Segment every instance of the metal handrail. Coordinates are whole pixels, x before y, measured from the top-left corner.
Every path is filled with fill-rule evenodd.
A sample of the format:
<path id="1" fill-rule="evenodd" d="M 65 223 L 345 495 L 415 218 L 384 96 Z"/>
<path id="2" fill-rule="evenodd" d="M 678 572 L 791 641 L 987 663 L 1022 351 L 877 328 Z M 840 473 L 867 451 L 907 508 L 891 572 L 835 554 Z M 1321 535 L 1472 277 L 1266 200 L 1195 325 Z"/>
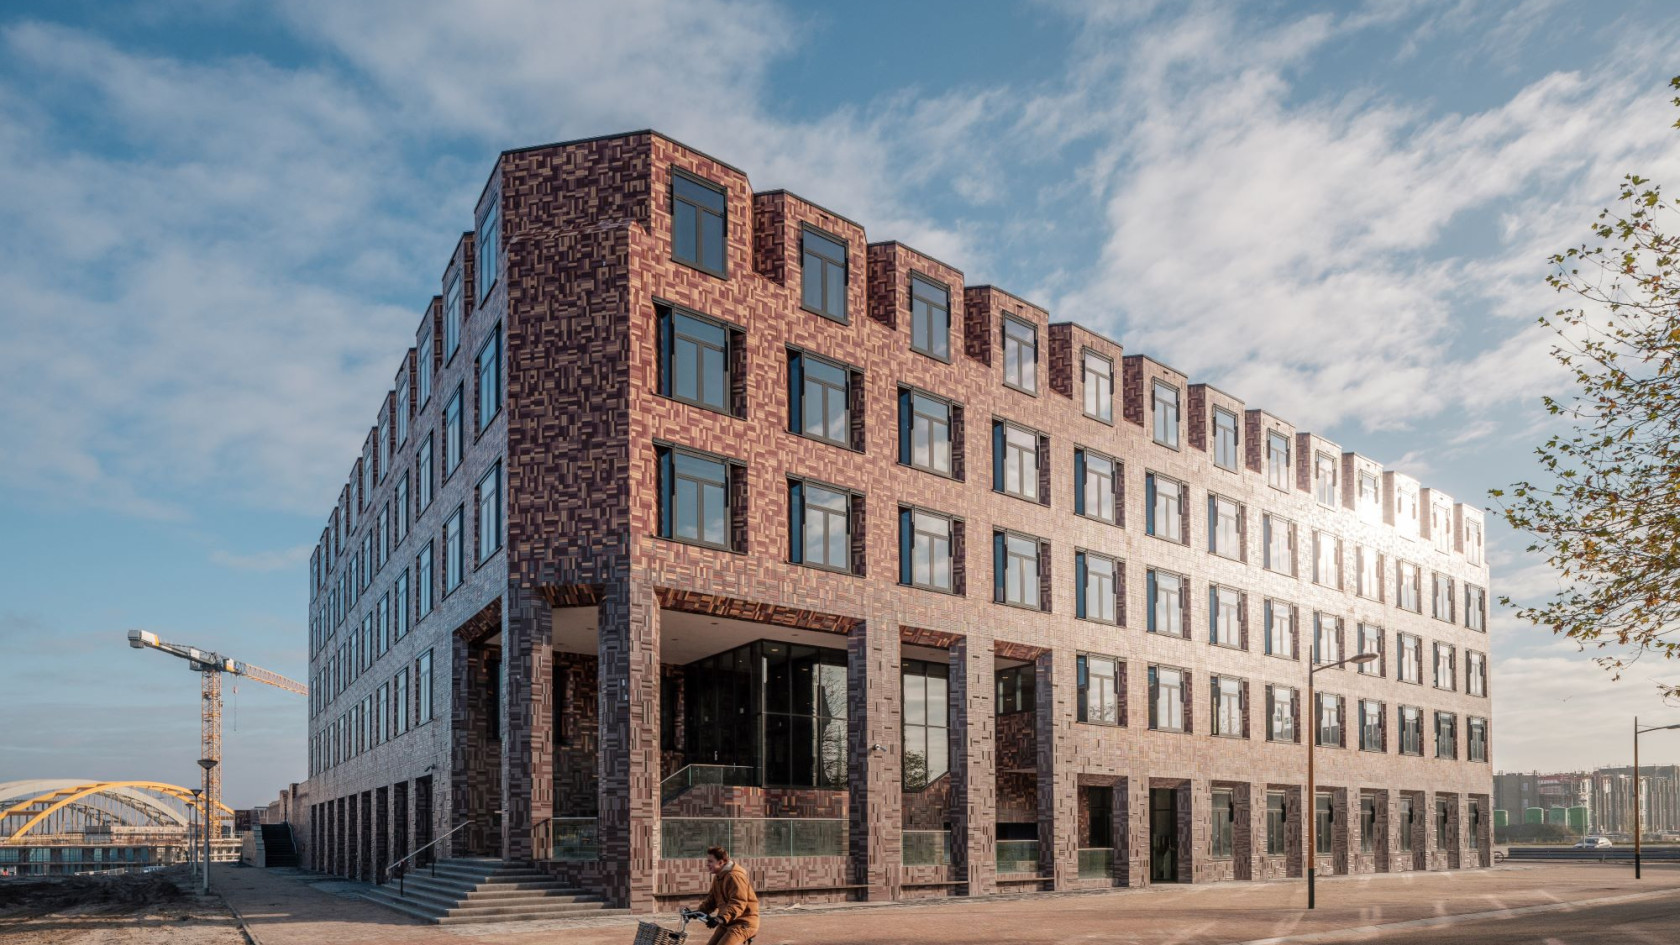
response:
<path id="1" fill-rule="evenodd" d="M 387 879 L 391 876 L 393 871 L 421 853 L 452 837 L 467 827 L 476 823 L 476 818 L 468 818 L 445 834 L 388 865 L 385 870 Z M 407 869 L 400 869 L 396 874 L 399 881 L 399 896 L 406 898 L 405 880 Z M 436 859 L 432 863 L 432 874 L 435 878 Z M 502 810 L 493 812 L 498 815 L 503 814 Z"/>

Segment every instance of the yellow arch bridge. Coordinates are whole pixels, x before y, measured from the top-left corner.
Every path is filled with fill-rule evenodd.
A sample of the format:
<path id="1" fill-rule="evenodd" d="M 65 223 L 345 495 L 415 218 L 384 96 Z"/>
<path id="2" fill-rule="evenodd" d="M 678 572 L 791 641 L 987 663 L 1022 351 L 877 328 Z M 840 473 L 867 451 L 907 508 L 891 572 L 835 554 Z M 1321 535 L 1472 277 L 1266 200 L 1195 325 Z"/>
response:
<path id="1" fill-rule="evenodd" d="M 64 779 L 42 779 L 0 783 L 0 845 L 61 842 L 66 838 L 104 832 L 138 835 L 152 833 L 184 836 L 191 819 L 203 819 L 203 799 L 195 799 L 190 789 L 167 783 L 143 780 L 87 781 Z M 224 804 L 216 803 L 215 822 L 231 821 L 234 812 Z"/>

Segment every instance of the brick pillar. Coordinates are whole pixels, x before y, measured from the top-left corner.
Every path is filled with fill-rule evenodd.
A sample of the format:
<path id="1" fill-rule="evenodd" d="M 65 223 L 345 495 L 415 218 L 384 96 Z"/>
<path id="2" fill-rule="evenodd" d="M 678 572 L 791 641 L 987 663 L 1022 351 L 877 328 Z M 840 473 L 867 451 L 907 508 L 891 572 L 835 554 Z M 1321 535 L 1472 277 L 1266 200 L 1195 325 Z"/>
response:
<path id="1" fill-rule="evenodd" d="M 1466 854 L 1465 845 L 1465 833 L 1467 797 L 1462 793 L 1455 793 L 1450 808 L 1449 831 L 1450 849 L 1449 868 L 1456 869 L 1463 868 L 1469 858 Z"/>
<path id="2" fill-rule="evenodd" d="M 366 882 L 374 881 L 376 870 L 374 862 L 374 842 L 373 799 L 371 790 L 362 792 L 360 804 L 360 860 L 361 864 L 357 879 Z"/>
<path id="3" fill-rule="evenodd" d="M 1207 834 L 1211 821 L 1211 799 L 1208 781 L 1188 780 L 1175 789 L 1177 793 L 1178 841 L 1178 882 L 1187 884 L 1198 882 L 1197 872 L 1205 858 L 1203 854 L 1207 847 Z"/>
<path id="4" fill-rule="evenodd" d="M 865 886 L 865 897 L 872 902 L 897 898 L 902 875 L 901 687 L 899 663 L 900 639 L 896 616 L 879 612 L 853 628 L 848 635 L 849 824 L 851 860 L 856 883 Z"/>
<path id="5" fill-rule="evenodd" d="M 1253 811 L 1254 789 L 1249 783 L 1243 782 L 1228 785 L 1232 793 L 1233 813 L 1233 879 L 1254 880 L 1261 834 L 1256 832 Z M 1264 794 L 1260 793 L 1260 803 L 1264 805 Z"/>
<path id="6" fill-rule="evenodd" d="M 949 652 L 949 686 L 951 738 L 952 844 L 959 871 L 957 876 L 967 878 L 969 895 L 986 895 L 996 890 L 996 759 L 994 653 L 992 641 L 963 638 L 953 643 Z"/>
<path id="7" fill-rule="evenodd" d="M 1130 839 L 1129 816 L 1129 783 L 1127 778 L 1121 778 L 1113 782 L 1110 813 L 1112 826 L 1111 844 L 1114 850 L 1112 878 L 1115 885 L 1132 885 L 1129 867 Z"/>
<path id="8" fill-rule="evenodd" d="M 502 606 L 502 753 L 501 766 L 502 850 L 505 859 L 518 862 L 546 859 L 549 855 L 550 823 L 554 811 L 552 707 L 553 703 L 552 610 L 545 600 L 528 589 L 508 587 Z"/>
<path id="9" fill-rule="evenodd" d="M 1075 654 L 1071 651 L 1061 653 L 1046 650 L 1035 661 L 1036 695 L 1035 729 L 1037 756 L 1037 787 L 1039 816 L 1040 870 L 1053 877 L 1055 889 L 1069 888 L 1078 881 L 1078 802 L 1077 779 L 1071 745 L 1066 744 L 1074 709 L 1075 683 Z"/>
<path id="10" fill-rule="evenodd" d="M 1350 802 L 1350 793 L 1345 787 L 1331 790 L 1332 804 L 1333 837 L 1331 873 L 1335 875 L 1346 875 L 1350 873 L 1351 852 L 1356 842 L 1357 830 L 1350 809 L 1356 810 L 1356 802 Z"/>
<path id="11" fill-rule="evenodd" d="M 1139 770 L 1134 770 L 1118 785 L 1116 802 L 1120 809 L 1118 827 L 1122 836 L 1122 846 L 1117 854 L 1121 861 L 1116 868 L 1124 877 L 1123 883 L 1130 887 L 1148 886 L 1150 881 L 1149 782 L 1147 775 Z"/>
<path id="12" fill-rule="evenodd" d="M 599 830 L 608 898 L 617 906 L 651 912 L 659 855 L 659 785 L 660 609 L 652 588 L 624 574 L 607 584 L 600 607 L 598 668 L 599 690 Z"/>
<path id="13" fill-rule="evenodd" d="M 1285 787 L 1285 836 L 1286 876 L 1301 878 L 1305 876 L 1306 853 L 1304 846 L 1306 839 L 1306 821 L 1302 818 L 1312 816 L 1313 812 L 1310 801 L 1306 800 L 1304 784 Z"/>

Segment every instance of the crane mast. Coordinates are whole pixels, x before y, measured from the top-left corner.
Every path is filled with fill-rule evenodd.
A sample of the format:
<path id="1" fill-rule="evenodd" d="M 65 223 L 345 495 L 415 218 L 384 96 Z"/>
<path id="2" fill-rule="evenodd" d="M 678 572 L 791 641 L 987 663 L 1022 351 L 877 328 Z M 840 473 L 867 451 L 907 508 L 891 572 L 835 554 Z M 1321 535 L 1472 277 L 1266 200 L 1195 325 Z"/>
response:
<path id="1" fill-rule="evenodd" d="M 195 647 L 161 641 L 156 634 L 131 628 L 127 633 L 130 646 L 137 649 L 154 649 L 187 660 L 189 669 L 201 675 L 201 758 L 217 762 L 206 772 L 207 790 L 202 800 L 204 823 L 210 825 L 209 812 L 217 811 L 221 796 L 221 741 L 222 675 L 227 674 L 247 677 L 270 686 L 307 697 L 308 689 L 306 685 L 276 673 Z"/>

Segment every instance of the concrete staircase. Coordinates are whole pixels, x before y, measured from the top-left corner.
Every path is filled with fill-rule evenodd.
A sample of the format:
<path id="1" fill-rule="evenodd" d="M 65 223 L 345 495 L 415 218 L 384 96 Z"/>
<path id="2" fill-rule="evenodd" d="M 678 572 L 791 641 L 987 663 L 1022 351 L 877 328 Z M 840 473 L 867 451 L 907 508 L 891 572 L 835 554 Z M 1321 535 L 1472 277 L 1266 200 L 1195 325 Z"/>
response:
<path id="1" fill-rule="evenodd" d="M 365 894 L 370 900 L 412 917 L 439 924 L 458 924 L 527 921 L 627 913 L 629 910 L 608 910 L 600 897 L 578 889 L 565 888 L 554 877 L 531 866 L 512 864 L 492 858 L 461 858 L 438 862 L 434 873 L 430 866 L 412 871 L 401 884 L 394 879 Z"/>
<path id="2" fill-rule="evenodd" d="M 257 838 L 257 858 L 259 863 L 265 867 L 298 867 L 299 861 L 289 824 L 264 824 L 256 826 Z"/>

